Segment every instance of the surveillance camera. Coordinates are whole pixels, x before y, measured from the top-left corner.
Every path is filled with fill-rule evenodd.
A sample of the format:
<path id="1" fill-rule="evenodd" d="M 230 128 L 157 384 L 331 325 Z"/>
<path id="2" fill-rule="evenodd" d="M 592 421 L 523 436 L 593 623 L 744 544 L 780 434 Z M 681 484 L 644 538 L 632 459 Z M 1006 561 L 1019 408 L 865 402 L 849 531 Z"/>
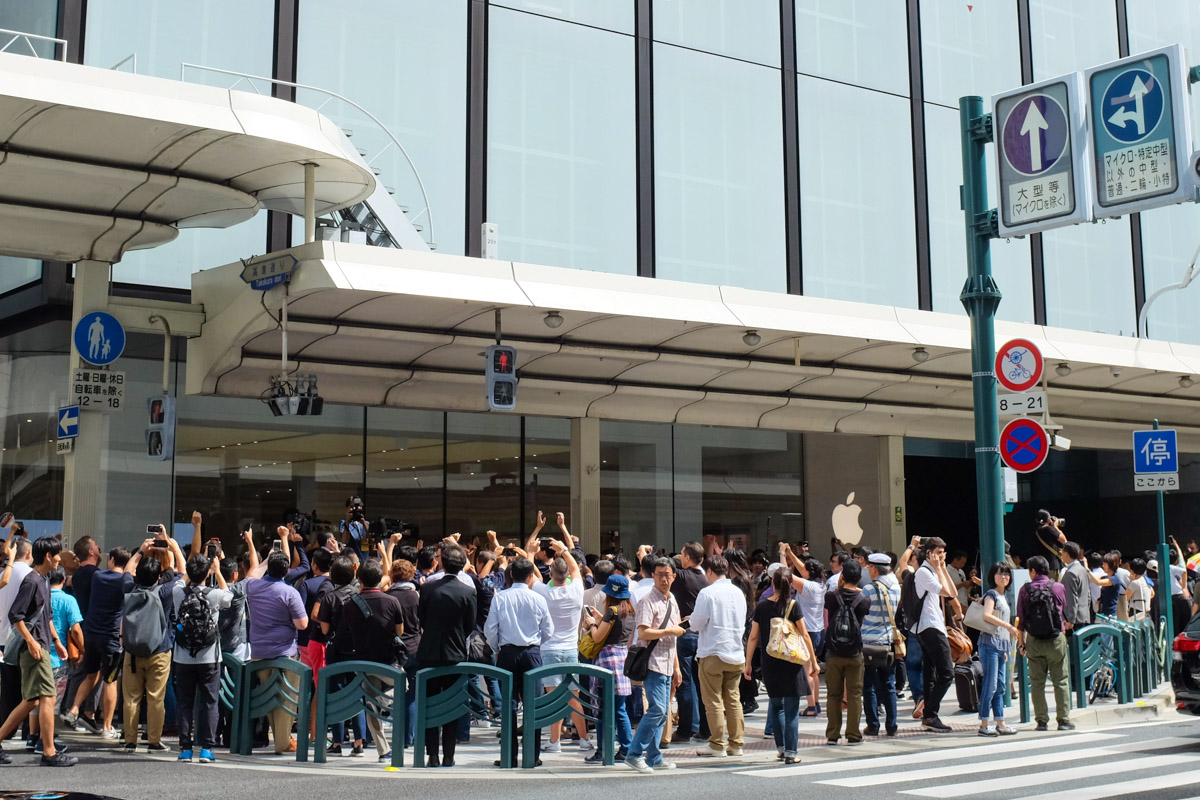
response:
<path id="1" fill-rule="evenodd" d="M 1052 449 L 1063 451 L 1068 451 L 1071 447 L 1071 440 L 1059 434 L 1055 434 L 1052 439 L 1051 444 Z"/>
<path id="2" fill-rule="evenodd" d="M 1121 370 L 1119 367 L 1113 366 L 1110 371 L 1113 378 L 1119 378 L 1121 375 Z"/>

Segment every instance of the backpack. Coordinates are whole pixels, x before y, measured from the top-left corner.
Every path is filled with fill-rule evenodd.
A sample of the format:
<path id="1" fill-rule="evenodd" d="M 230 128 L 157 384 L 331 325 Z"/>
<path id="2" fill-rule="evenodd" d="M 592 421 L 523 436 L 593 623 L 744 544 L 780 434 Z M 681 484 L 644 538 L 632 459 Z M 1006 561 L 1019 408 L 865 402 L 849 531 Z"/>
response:
<path id="1" fill-rule="evenodd" d="M 218 638 L 217 622 L 207 598 L 208 593 L 205 587 L 193 585 L 187 585 L 184 590 L 184 596 L 178 611 L 176 629 L 176 644 L 187 650 L 192 657 L 196 657 L 199 652 L 215 644 Z"/>
<path id="2" fill-rule="evenodd" d="M 1022 621 L 1022 628 L 1036 639 L 1054 639 L 1062 630 L 1062 618 L 1052 593 L 1051 585 L 1048 581 L 1037 586 L 1030 584 L 1026 590 L 1026 619 Z"/>
<path id="3" fill-rule="evenodd" d="M 833 592 L 838 602 L 838 607 L 832 616 L 827 630 L 826 641 L 835 656 L 852 657 L 862 650 L 861 628 L 858 619 L 852 608 L 846 604 L 839 589 Z"/>
<path id="4" fill-rule="evenodd" d="M 917 596 L 915 586 L 915 571 L 906 572 L 901 578 L 901 591 L 899 607 L 896 614 L 895 625 L 904 632 L 911 632 L 919 622 L 923 603 L 921 598 Z"/>
<path id="5" fill-rule="evenodd" d="M 166 635 L 167 625 L 167 616 L 156 586 L 148 588 L 138 586 L 124 598 L 122 630 L 122 643 L 124 650 L 134 657 L 149 657 L 161 646 Z"/>

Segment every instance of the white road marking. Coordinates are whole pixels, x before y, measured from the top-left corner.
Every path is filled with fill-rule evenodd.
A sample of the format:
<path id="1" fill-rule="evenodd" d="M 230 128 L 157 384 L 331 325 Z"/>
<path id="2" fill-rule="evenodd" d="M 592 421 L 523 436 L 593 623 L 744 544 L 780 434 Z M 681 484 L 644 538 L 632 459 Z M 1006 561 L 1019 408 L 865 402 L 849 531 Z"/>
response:
<path id="1" fill-rule="evenodd" d="M 1186 772 L 1144 777 L 1134 780 L 1097 786 L 1082 787 L 1053 793 L 1039 793 L 1019 800 L 1099 800 L 1106 798 L 1137 794 L 1164 789 L 1176 789 L 1191 783 L 1200 782 L 1200 771 Z"/>

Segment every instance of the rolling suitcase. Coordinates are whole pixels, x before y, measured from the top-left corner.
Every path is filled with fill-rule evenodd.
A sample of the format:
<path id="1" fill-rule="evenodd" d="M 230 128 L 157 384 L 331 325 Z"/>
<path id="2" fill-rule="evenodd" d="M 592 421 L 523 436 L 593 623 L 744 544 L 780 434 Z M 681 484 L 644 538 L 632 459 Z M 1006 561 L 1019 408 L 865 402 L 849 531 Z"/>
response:
<path id="1" fill-rule="evenodd" d="M 959 706 L 964 712 L 977 712 L 979 708 L 980 695 L 983 673 L 983 668 L 980 661 L 973 659 L 966 663 L 955 666 L 954 679 Z"/>

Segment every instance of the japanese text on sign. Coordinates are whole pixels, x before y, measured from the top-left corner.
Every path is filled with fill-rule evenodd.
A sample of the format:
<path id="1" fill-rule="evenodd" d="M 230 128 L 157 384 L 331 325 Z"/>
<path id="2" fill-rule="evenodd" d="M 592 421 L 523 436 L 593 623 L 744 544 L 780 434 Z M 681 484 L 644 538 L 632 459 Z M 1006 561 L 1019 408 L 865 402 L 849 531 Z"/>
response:
<path id="1" fill-rule="evenodd" d="M 1168 140 L 1163 139 L 1152 142 L 1104 154 L 1104 196 L 1108 199 L 1131 198 L 1174 191 L 1176 178 L 1173 174 L 1172 159 Z"/>
<path id="2" fill-rule="evenodd" d="M 1165 473 L 1159 474 L 1135 475 L 1135 491 L 1166 491 L 1177 490 L 1179 487 L 1179 482 L 1178 473 Z"/>
<path id="3" fill-rule="evenodd" d="M 1042 218 L 1048 211 L 1053 214 L 1071 212 L 1070 178 L 1062 173 L 1011 184 L 1008 188 L 1008 198 L 1010 210 L 1009 221 L 1014 224 Z"/>
<path id="4" fill-rule="evenodd" d="M 1147 463 L 1153 462 L 1155 466 L 1161 467 L 1163 463 L 1173 459 L 1174 457 L 1168 445 L 1168 441 L 1164 438 L 1151 438 L 1146 441 L 1143 446 L 1141 452 Z"/>
<path id="5" fill-rule="evenodd" d="M 74 371 L 72 382 L 72 404 L 77 405 L 84 409 L 97 410 L 118 410 L 124 406 L 125 372 L 79 369 Z"/>

